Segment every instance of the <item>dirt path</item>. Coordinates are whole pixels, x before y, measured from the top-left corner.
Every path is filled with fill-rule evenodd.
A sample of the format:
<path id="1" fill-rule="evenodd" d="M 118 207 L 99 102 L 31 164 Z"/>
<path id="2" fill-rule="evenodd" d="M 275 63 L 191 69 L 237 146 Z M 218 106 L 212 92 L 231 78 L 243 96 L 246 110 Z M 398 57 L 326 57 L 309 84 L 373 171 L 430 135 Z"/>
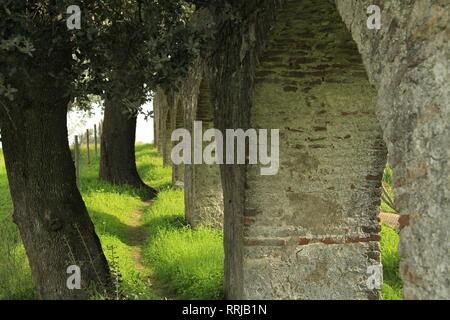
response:
<path id="1" fill-rule="evenodd" d="M 140 272 L 144 276 L 143 280 L 149 283 L 153 292 L 159 299 L 168 300 L 173 300 L 176 296 L 172 289 L 168 286 L 164 284 L 160 283 L 155 279 L 152 279 L 151 275 L 148 269 L 142 264 L 143 254 L 143 246 L 145 245 L 147 238 L 146 234 L 145 229 L 142 225 L 142 218 L 147 208 L 151 205 L 152 201 L 145 201 L 141 203 L 141 206 L 132 213 L 132 219 L 129 225 L 131 226 L 130 239 L 131 245 L 133 246 L 133 250 L 131 254 L 134 261 L 136 265 L 136 270 Z"/>
<path id="2" fill-rule="evenodd" d="M 141 220 L 144 213 L 147 207 L 151 205 L 151 202 L 142 202 L 141 207 L 135 210 L 132 215 L 132 219 L 130 225 L 132 227 L 130 237 L 130 241 L 134 249 L 132 253 L 132 257 L 136 264 L 136 269 L 141 272 L 142 272 L 146 269 L 142 262 L 143 255 L 142 248 L 144 246 L 146 239 L 146 234 L 143 226 L 141 226 Z"/>

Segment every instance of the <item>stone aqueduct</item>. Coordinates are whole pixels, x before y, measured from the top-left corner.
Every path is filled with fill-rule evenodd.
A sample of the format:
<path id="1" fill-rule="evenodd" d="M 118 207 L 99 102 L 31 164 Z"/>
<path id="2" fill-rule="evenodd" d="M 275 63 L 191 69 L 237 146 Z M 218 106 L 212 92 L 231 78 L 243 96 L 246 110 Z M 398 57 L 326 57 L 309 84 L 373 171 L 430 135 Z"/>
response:
<path id="1" fill-rule="evenodd" d="M 450 206 L 449 195 L 450 173 L 450 115 L 448 77 L 450 2 L 435 0 L 406 1 L 348 0 L 262 0 L 248 1 L 240 9 L 244 20 L 233 24 L 221 20 L 220 12 L 206 12 L 217 21 L 217 48 L 198 60 L 177 90 L 169 91 L 158 90 L 154 103 L 156 144 L 167 165 L 171 165 L 171 131 L 181 127 L 192 130 L 194 120 L 202 120 L 204 126 L 223 130 L 229 128 L 280 128 L 280 169 L 276 176 L 261 176 L 257 167 L 248 165 L 195 165 L 173 166 L 173 185 L 184 185 L 186 218 L 194 226 L 206 224 L 224 228 L 225 246 L 225 294 L 227 299 L 379 299 L 379 290 L 367 288 L 367 266 L 380 265 L 379 230 L 378 215 L 382 173 L 387 160 L 393 169 L 396 202 L 407 224 L 401 231 L 400 256 L 405 299 L 450 299 Z M 373 4 L 381 6 L 382 23 L 380 31 L 367 28 L 367 7 Z"/>

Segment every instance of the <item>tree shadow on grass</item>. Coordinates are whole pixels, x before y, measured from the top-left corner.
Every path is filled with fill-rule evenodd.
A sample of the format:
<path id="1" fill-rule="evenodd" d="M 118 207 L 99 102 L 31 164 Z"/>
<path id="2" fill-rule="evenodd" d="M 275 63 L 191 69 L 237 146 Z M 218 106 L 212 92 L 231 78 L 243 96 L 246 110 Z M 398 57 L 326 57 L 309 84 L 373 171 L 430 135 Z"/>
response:
<path id="1" fill-rule="evenodd" d="M 159 184 L 158 189 L 160 192 L 163 191 L 167 190 L 172 188 L 172 183 L 173 182 L 170 181 L 166 182 Z"/>
<path id="2" fill-rule="evenodd" d="M 153 171 L 157 169 L 159 166 L 155 164 L 151 163 L 145 163 L 147 164 L 142 164 L 138 166 L 138 172 L 141 173 L 145 173 L 149 171 Z"/>
<path id="3" fill-rule="evenodd" d="M 154 158 L 159 157 L 157 150 L 155 149 L 153 144 L 139 144 L 135 146 L 135 150 L 136 160 L 138 160 L 144 157 L 149 157 Z"/>
<path id="4" fill-rule="evenodd" d="M 125 185 L 113 185 L 107 182 L 101 181 L 100 179 L 92 177 L 93 178 L 83 178 L 81 185 L 81 193 L 85 196 L 89 196 L 94 193 L 100 193 L 98 192 L 107 193 L 111 193 L 119 195 L 125 195 L 138 198 L 142 201 L 147 200 L 146 190 L 144 189 L 137 188 L 133 186 L 124 184 Z"/>
<path id="5" fill-rule="evenodd" d="M 141 150 L 148 149 L 155 149 L 156 151 L 156 148 L 154 144 L 155 143 L 136 143 L 135 148 L 136 152 L 143 151 Z"/>
<path id="6" fill-rule="evenodd" d="M 188 224 L 182 216 L 175 214 L 173 215 L 168 215 L 153 217 L 148 221 L 144 225 L 143 223 L 142 227 L 149 232 L 147 232 L 148 236 L 148 240 L 150 240 L 158 234 L 159 230 L 164 229 L 168 230 L 168 229 L 172 230 L 177 229 L 182 229 L 188 226 Z M 151 211 L 147 213 L 147 214 L 151 214 Z"/>
<path id="7" fill-rule="evenodd" d="M 161 172 L 161 166 L 155 164 L 149 163 L 138 166 L 138 170 L 139 174 L 146 184 L 151 186 L 160 192 L 166 190 L 172 186 L 171 178 L 167 180 L 166 174 L 163 175 L 164 172 Z"/>
<path id="8" fill-rule="evenodd" d="M 143 227 L 139 226 L 132 226 L 122 222 L 121 220 L 111 214 L 96 210 L 90 210 L 89 212 L 92 220 L 93 220 L 96 230 L 96 232 L 102 235 L 108 235 L 116 237 L 123 243 L 129 246 L 135 246 L 139 244 L 133 239 L 132 235 L 138 232 Z"/>

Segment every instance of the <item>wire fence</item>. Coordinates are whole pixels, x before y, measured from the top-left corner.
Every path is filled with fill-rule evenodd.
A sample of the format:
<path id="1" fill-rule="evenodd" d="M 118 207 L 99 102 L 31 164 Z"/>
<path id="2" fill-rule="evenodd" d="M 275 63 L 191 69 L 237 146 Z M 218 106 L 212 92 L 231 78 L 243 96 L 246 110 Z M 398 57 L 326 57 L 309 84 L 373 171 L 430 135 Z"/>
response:
<path id="1" fill-rule="evenodd" d="M 80 186 L 80 165 L 82 160 L 81 153 L 80 149 L 82 145 L 86 145 L 86 157 L 85 161 L 89 166 L 92 162 L 92 155 L 96 158 L 100 155 L 100 144 L 102 133 L 103 125 L 103 121 L 98 124 L 94 125 L 93 129 L 86 129 L 85 134 L 81 135 L 74 135 L 74 144 L 72 152 L 73 159 L 75 164 L 76 172 L 76 179 L 78 187 Z M 93 146 L 93 155 L 91 152 L 91 146 Z"/>

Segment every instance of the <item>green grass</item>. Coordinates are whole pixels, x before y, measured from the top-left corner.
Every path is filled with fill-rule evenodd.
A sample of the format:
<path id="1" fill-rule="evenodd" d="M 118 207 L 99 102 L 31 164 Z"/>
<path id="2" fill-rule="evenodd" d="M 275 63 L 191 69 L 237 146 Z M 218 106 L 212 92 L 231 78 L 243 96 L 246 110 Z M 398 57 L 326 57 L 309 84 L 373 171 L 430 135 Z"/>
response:
<path id="1" fill-rule="evenodd" d="M 389 162 L 386 166 L 386 167 L 383 174 L 383 181 L 390 185 L 392 185 L 392 177 L 393 173 L 391 168 L 389 164 Z"/>
<path id="2" fill-rule="evenodd" d="M 220 288 L 223 277 L 223 247 L 220 232 L 209 229 L 194 231 L 185 225 L 180 231 L 178 223 L 172 225 L 170 217 L 176 212 L 176 219 L 179 223 L 184 220 L 184 207 L 183 192 L 170 189 L 172 176 L 171 167 L 163 167 L 162 158 L 157 155 L 156 149 L 149 145 L 137 144 L 136 149 L 136 161 L 140 175 L 145 182 L 160 191 L 158 198 L 145 211 L 141 222 L 148 237 L 147 243 L 144 249 L 144 262 L 145 270 L 137 272 L 133 254 L 137 248 L 130 242 L 130 234 L 132 230 L 132 212 L 142 207 L 142 201 L 143 195 L 137 190 L 128 186 L 113 186 L 98 180 L 98 158 L 88 166 L 85 160 L 85 148 L 82 149 L 81 184 L 80 189 L 108 259 L 111 263 L 112 254 L 109 248 L 113 247 L 116 255 L 119 269 L 123 279 L 122 290 L 126 297 L 130 299 L 156 299 L 163 298 L 160 284 L 155 292 L 156 283 L 169 283 L 170 289 L 174 291 L 173 299 L 181 298 L 185 299 L 208 298 L 201 291 L 212 276 L 210 270 L 214 270 L 214 286 Z M 161 266 L 166 265 L 168 259 L 185 254 L 173 264 L 169 275 L 161 273 Z M 216 251 L 206 250 L 203 254 L 193 258 L 186 250 L 187 246 L 196 250 L 207 249 L 212 246 Z M 214 268 L 205 268 L 205 256 L 215 253 L 215 257 L 209 258 Z M 191 268 L 191 273 L 177 273 L 175 270 Z M 215 274 L 219 272 L 219 280 Z M 157 246 L 161 251 L 154 250 Z M 148 256 L 157 258 L 147 259 Z M 199 288 L 198 292 L 193 288 Z M 202 273 L 198 272 L 201 268 Z"/>
<path id="3" fill-rule="evenodd" d="M 392 184 L 392 169 L 391 169 L 389 164 L 387 162 L 383 175 L 382 183 L 387 192 L 392 200 L 395 201 Z M 384 200 L 382 198 L 380 209 L 382 212 L 395 213 L 397 212 L 387 204 L 386 204 Z"/>
<path id="4" fill-rule="evenodd" d="M 124 296 L 130 299 L 153 299 L 157 298 L 151 288 L 145 285 L 144 280 L 147 275 L 145 271 L 138 272 L 136 269 L 136 263 L 133 256 L 137 249 L 136 244 L 132 243 L 133 223 L 133 212 L 142 207 L 142 198 L 145 196 L 137 189 L 127 185 L 121 186 L 115 186 L 99 180 L 98 176 L 99 164 L 99 159 L 94 154 L 90 165 L 87 164 L 86 148 L 82 146 L 81 151 L 82 155 L 80 169 L 81 181 L 80 190 L 103 247 L 106 256 L 111 265 L 112 263 L 116 264 L 121 275 L 121 289 Z M 142 162 L 137 162 L 137 166 L 146 164 Z"/>
<path id="5" fill-rule="evenodd" d="M 386 225 L 382 224 L 382 229 L 380 233 L 381 237 L 381 242 L 380 244 L 382 252 L 383 276 L 384 282 L 381 290 L 382 298 L 385 300 L 403 300 L 403 286 L 399 271 L 399 265 L 400 259 L 398 253 L 398 246 L 400 237 L 398 232 Z M 393 201 L 394 197 L 392 183 L 392 170 L 388 162 L 384 171 L 382 181 L 383 185 Z M 397 213 L 382 200 L 380 208 L 381 211 L 391 213 Z"/>
<path id="6" fill-rule="evenodd" d="M 80 189 L 109 261 L 117 263 L 122 276 L 121 288 L 127 299 L 158 299 L 166 297 L 174 299 L 223 299 L 223 235 L 221 231 L 204 228 L 193 230 L 184 223 L 183 191 L 171 189 L 171 168 L 163 167 L 161 159 L 152 145 L 136 145 L 136 159 L 139 172 L 144 181 L 160 191 L 158 198 L 150 206 L 146 208 L 141 222 L 148 238 L 143 248 L 143 264 L 145 269 L 138 272 L 133 257 L 136 247 L 129 238 L 133 230 L 131 213 L 142 207 L 142 194 L 137 190 L 128 186 L 113 186 L 98 179 L 98 158 L 94 157 L 91 165 L 86 164 L 85 148 L 82 148 L 81 184 Z M 2 153 L 0 148 L 0 230 L 2 237 L 0 244 L 0 299 L 36 299 L 37 295 L 23 246 L 18 231 L 11 219 L 12 207 Z M 399 276 L 398 233 L 383 224 L 381 234 L 382 261 L 384 270 L 384 283 L 381 291 L 383 299 L 392 300 L 402 299 L 402 283 Z M 390 186 L 388 176 L 393 174 L 388 172 L 385 176 L 384 182 Z"/>
<path id="7" fill-rule="evenodd" d="M 144 250 L 144 263 L 153 270 L 154 279 L 158 279 L 158 283 L 168 283 L 180 299 L 223 299 L 222 287 L 223 279 L 223 261 L 224 257 L 223 244 L 223 235 L 221 230 L 214 230 L 207 228 L 199 228 L 194 231 L 184 223 L 183 191 L 167 190 L 160 194 L 158 198 L 151 207 L 149 207 L 144 218 L 144 224 L 148 233 L 148 240 Z"/>
<path id="8" fill-rule="evenodd" d="M 138 190 L 129 186 L 114 186 L 98 180 L 98 157 L 92 156 L 92 163 L 88 166 L 85 146 L 81 148 L 82 159 L 80 168 L 81 178 L 80 190 L 109 262 L 117 265 L 121 275 L 121 291 L 126 299 L 161 299 L 161 293 L 155 292 L 152 277 L 166 281 L 173 285 L 174 298 L 210 298 L 220 296 L 223 273 L 223 252 L 221 232 L 205 228 L 194 232 L 187 226 L 179 227 L 183 218 L 183 192 L 170 190 L 171 180 L 171 168 L 162 166 L 162 160 L 153 146 L 138 144 L 136 148 L 136 160 L 139 172 L 144 181 L 160 191 L 161 195 L 145 213 L 143 220 L 149 239 L 144 249 L 146 257 L 144 263 L 145 269 L 138 272 L 134 256 L 137 250 L 136 244 L 132 242 L 130 235 L 134 229 L 132 212 L 143 208 L 143 194 Z M 36 293 L 26 255 L 18 231 L 11 218 L 12 206 L 4 164 L 3 155 L 0 149 L 0 230 L 3 238 L 0 244 L 0 299 L 37 299 Z M 179 257 L 170 264 L 173 272 L 170 276 L 161 274 L 161 265 L 174 256 Z M 178 223 L 171 225 L 169 216 L 175 213 Z M 158 254 L 160 260 L 148 259 L 148 255 Z M 196 257 L 190 254 L 193 250 L 198 252 Z M 186 268 L 192 269 L 192 273 L 185 273 Z M 185 270 L 179 273 L 175 270 Z"/>
<path id="9" fill-rule="evenodd" d="M 403 286 L 399 271 L 399 265 L 400 259 L 398 253 L 399 236 L 398 232 L 383 224 L 382 223 L 381 238 L 382 257 L 383 271 L 383 278 L 384 282 L 381 290 L 382 298 L 385 300 L 403 300 Z"/>
<path id="10" fill-rule="evenodd" d="M 2 151 L 0 148 L 0 232 L 1 236 L 0 247 L 0 299 L 12 299 L 16 300 L 29 299 L 36 299 L 37 295 L 33 281 L 31 276 L 31 272 L 22 242 L 17 227 L 13 222 L 11 215 L 13 209 Z"/>
<path id="11" fill-rule="evenodd" d="M 157 151 L 155 147 L 149 145 L 137 144 L 136 147 L 136 161 L 139 173 L 141 177 L 145 182 L 158 190 L 166 190 L 171 187 L 172 179 L 172 171 L 171 167 L 164 167 L 162 158 L 158 156 Z"/>

